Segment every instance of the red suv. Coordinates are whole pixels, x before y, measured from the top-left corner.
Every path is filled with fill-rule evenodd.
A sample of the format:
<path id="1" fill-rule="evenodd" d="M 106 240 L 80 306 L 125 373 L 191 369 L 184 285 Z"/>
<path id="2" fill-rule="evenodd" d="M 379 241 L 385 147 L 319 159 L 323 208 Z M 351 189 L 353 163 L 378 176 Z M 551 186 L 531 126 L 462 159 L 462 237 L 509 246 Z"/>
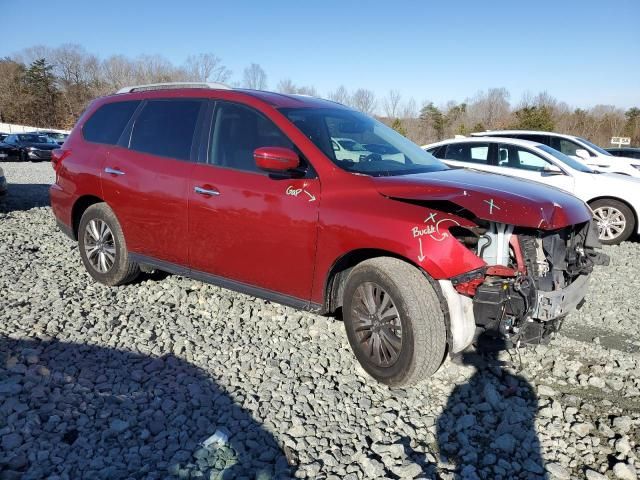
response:
<path id="1" fill-rule="evenodd" d="M 130 282 L 141 272 L 159 268 L 312 312 L 341 315 L 351 345 L 360 364 L 377 380 L 392 385 L 415 383 L 436 371 L 447 353 L 461 352 L 481 334 L 500 337 L 512 345 L 544 341 L 569 311 L 583 303 L 592 266 L 607 259 L 593 250 L 598 244 L 589 208 L 580 200 L 557 189 L 497 175 L 450 168 L 380 122 L 334 102 L 303 96 L 234 89 L 219 84 L 135 86 L 92 102 L 65 143 L 51 158 L 57 177 L 50 191 L 52 208 L 61 229 L 78 242 L 83 264 L 94 279 L 110 286 Z"/>

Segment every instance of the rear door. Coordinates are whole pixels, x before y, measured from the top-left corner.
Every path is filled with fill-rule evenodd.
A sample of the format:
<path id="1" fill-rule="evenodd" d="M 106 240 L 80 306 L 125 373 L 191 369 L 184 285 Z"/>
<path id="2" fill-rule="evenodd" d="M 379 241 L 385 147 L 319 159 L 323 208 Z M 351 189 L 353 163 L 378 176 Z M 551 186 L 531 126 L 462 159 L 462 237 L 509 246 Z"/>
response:
<path id="1" fill-rule="evenodd" d="M 276 146 L 297 150 L 286 135 L 266 116 L 254 109 L 237 103 L 216 101 L 208 147 L 203 155 L 206 162 L 197 164 L 192 172 L 189 184 L 189 232 L 190 264 L 195 273 L 202 272 L 306 301 L 310 298 L 317 237 L 318 208 L 320 201 L 320 183 L 311 166 L 301 157 L 304 172 L 294 177 L 274 176 L 258 169 L 253 158 L 253 152 L 257 147 Z"/>
<path id="2" fill-rule="evenodd" d="M 197 148 L 195 141 L 206 101 L 198 99 L 157 99 L 145 101 L 121 138 L 119 145 L 109 149 L 101 175 L 103 191 L 106 200 L 114 211 L 123 229 L 128 249 L 132 252 L 174 264 L 186 266 L 188 262 L 187 234 L 188 226 L 187 213 L 189 180 Z"/>

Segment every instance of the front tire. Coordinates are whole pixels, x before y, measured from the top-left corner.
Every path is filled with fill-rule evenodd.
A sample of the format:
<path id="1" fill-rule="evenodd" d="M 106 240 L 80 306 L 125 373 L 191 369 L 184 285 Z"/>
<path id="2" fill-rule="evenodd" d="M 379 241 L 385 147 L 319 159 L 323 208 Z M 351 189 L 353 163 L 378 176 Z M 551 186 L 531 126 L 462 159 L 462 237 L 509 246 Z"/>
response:
<path id="1" fill-rule="evenodd" d="M 126 246 L 126 242 L 117 218 L 109 206 L 104 203 L 98 203 L 88 207 L 81 217 L 78 232 L 78 243 L 81 257 L 84 265 L 89 274 L 97 281 L 106 285 L 113 286 L 125 284 L 132 281 L 139 275 L 140 271 L 138 264 L 130 260 Z"/>
<path id="2" fill-rule="evenodd" d="M 442 363 L 446 350 L 446 327 L 442 306 L 434 288 L 426 277 L 415 267 L 399 259 L 387 257 L 379 257 L 362 262 L 353 269 L 346 281 L 343 300 L 343 316 L 348 339 L 356 357 L 365 371 L 380 382 L 392 386 L 416 384 L 434 374 Z"/>
<path id="3" fill-rule="evenodd" d="M 626 240 L 631 236 L 635 229 L 635 218 L 631 209 L 625 204 L 617 200 L 611 199 L 601 199 L 595 201 L 590 204 L 597 222 L 600 243 L 608 245 L 618 244 Z"/>

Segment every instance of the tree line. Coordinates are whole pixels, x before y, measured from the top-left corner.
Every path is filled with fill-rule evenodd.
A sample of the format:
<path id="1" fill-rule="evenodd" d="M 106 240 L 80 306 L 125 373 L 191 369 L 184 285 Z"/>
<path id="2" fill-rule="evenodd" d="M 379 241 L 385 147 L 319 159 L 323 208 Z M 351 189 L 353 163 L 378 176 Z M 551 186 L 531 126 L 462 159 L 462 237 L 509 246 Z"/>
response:
<path id="1" fill-rule="evenodd" d="M 192 54 L 179 66 L 158 55 L 143 55 L 133 58 L 115 54 L 103 60 L 76 44 L 67 44 L 54 48 L 35 46 L 0 60 L 0 122 L 23 124 L 49 128 L 70 129 L 92 98 L 115 92 L 126 85 L 179 81 L 225 82 L 232 86 L 256 89 L 270 89 L 267 74 L 259 64 L 251 63 L 237 76 L 213 53 Z M 343 85 L 323 94 L 313 86 L 296 84 L 288 77 L 277 82 L 271 89 L 283 93 L 293 93 L 324 97 L 377 117 L 419 145 L 476 131 L 510 128 L 553 131 L 581 136 L 606 147 L 612 136 L 630 136 L 634 145 L 640 145 L 640 109 L 635 107 L 626 110 L 610 105 L 599 105 L 589 108 L 574 108 L 544 92 L 536 94 L 527 93 L 519 101 L 512 103 L 509 92 L 504 88 L 493 88 L 479 92 L 461 102 L 450 101 L 442 105 L 427 100 L 419 105 L 414 98 L 404 98 L 398 89 L 391 89 L 383 97 L 366 88 L 348 89 Z"/>

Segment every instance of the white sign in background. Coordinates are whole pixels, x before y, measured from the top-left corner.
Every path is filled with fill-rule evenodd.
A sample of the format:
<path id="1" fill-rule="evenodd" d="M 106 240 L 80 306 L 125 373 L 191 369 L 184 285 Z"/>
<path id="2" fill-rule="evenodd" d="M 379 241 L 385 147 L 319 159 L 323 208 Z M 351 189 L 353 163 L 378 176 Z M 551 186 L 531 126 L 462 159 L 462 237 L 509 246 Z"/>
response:
<path id="1" fill-rule="evenodd" d="M 630 137 L 612 137 L 611 140 L 611 144 L 617 145 L 619 147 L 623 145 L 630 145 L 630 141 L 631 141 Z"/>

